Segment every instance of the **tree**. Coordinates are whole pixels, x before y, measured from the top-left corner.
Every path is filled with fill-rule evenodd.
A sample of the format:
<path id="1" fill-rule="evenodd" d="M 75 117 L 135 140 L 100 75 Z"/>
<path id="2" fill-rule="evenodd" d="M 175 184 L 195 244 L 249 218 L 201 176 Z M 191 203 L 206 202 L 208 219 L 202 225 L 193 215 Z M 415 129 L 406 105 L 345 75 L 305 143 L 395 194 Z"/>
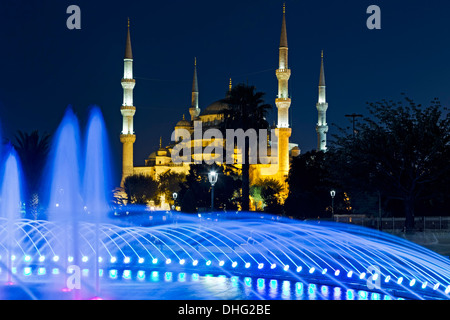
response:
<path id="1" fill-rule="evenodd" d="M 252 196 L 256 202 L 263 201 L 263 210 L 268 213 L 279 214 L 283 213 L 283 207 L 281 204 L 280 194 L 283 189 L 283 187 L 278 180 L 267 178 L 269 179 L 263 179 L 258 181 L 250 187 L 250 192 Z"/>
<path id="2" fill-rule="evenodd" d="M 150 200 L 155 200 L 158 194 L 158 182 L 151 177 L 143 174 L 137 174 L 126 177 L 124 181 L 124 190 L 127 195 L 127 199 L 129 204 L 139 204 L 143 205 L 147 204 Z"/>
<path id="3" fill-rule="evenodd" d="M 255 129 L 258 134 L 258 129 L 267 129 L 269 125 L 266 119 L 268 111 L 272 109 L 272 105 L 264 103 L 263 98 L 265 94 L 262 92 L 256 92 L 255 86 L 250 86 L 243 84 L 237 84 L 228 94 L 228 96 L 221 101 L 229 106 L 224 111 L 224 116 L 223 129 L 242 129 L 246 131 L 249 129 Z M 250 175 L 249 152 L 249 142 L 247 137 L 244 144 L 245 152 L 243 153 L 242 176 L 242 211 L 249 211 L 250 191 Z"/>
<path id="4" fill-rule="evenodd" d="M 285 202 L 285 210 L 288 215 L 298 218 L 306 218 L 331 217 L 330 202 L 330 191 L 339 187 L 338 183 L 333 181 L 329 164 L 329 159 L 332 158 L 330 152 L 316 151 L 314 150 L 293 158 L 288 177 L 289 191 L 288 196 Z"/>
<path id="5" fill-rule="evenodd" d="M 38 131 L 34 131 L 29 134 L 19 130 L 15 136 L 15 142 L 13 145 L 18 154 L 21 161 L 23 171 L 27 187 L 25 191 L 26 209 L 27 214 L 34 219 L 38 219 L 38 213 L 39 201 L 42 197 L 41 192 L 41 187 L 42 175 L 49 151 L 49 145 L 50 135 L 45 133 L 41 136 Z"/>
<path id="6" fill-rule="evenodd" d="M 180 184 L 186 180 L 186 175 L 182 173 L 178 173 L 168 170 L 167 171 L 159 175 L 159 183 L 158 190 L 159 194 L 164 194 L 166 200 L 173 199 L 173 193 L 178 193 L 181 188 Z"/>
<path id="7" fill-rule="evenodd" d="M 407 231 L 413 230 L 414 224 L 415 207 L 419 201 L 442 197 L 442 191 L 438 187 L 442 181 L 448 181 L 450 170 L 448 161 L 450 154 L 450 133 L 449 129 L 450 117 L 448 113 L 444 116 L 440 102 L 436 99 L 427 107 L 416 104 L 413 100 L 405 97 L 405 101 L 396 102 L 384 100 L 380 102 L 367 104 L 371 117 L 366 117 L 358 126 L 358 134 L 354 136 L 344 133 L 340 136 L 336 136 L 335 149 L 335 154 L 338 161 L 337 169 L 344 180 L 355 189 L 376 192 L 380 192 L 391 199 L 396 199 L 403 202 L 405 218 L 405 227 Z"/>
<path id="8" fill-rule="evenodd" d="M 218 180 L 214 188 L 214 196 L 215 210 L 237 210 L 239 195 L 239 190 L 241 187 L 241 182 L 236 173 L 237 170 L 233 167 L 228 165 L 220 165 L 192 164 L 184 182 L 180 185 L 181 187 L 179 192 L 178 199 L 181 205 L 181 211 L 191 213 L 197 212 L 198 208 L 210 208 L 211 204 L 211 185 L 208 179 L 208 172 L 214 169 L 218 174 Z"/>

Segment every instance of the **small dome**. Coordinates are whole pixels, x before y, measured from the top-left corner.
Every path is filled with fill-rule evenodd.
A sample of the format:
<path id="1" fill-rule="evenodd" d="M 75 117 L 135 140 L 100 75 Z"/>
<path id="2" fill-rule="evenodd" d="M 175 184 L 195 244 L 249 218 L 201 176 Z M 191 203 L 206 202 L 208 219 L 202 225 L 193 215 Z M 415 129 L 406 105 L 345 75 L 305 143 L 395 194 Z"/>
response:
<path id="1" fill-rule="evenodd" d="M 222 114 L 226 108 L 227 109 L 228 109 L 228 105 L 227 104 L 220 101 L 220 100 L 215 102 L 214 102 L 207 107 L 201 112 L 200 116 L 205 115 Z"/>
<path id="2" fill-rule="evenodd" d="M 291 155 L 294 157 L 296 157 L 300 155 L 301 153 L 301 151 L 299 147 L 297 146 L 296 146 L 292 148 L 291 151 Z"/>
<path id="3" fill-rule="evenodd" d="M 185 117 L 183 114 L 183 119 L 178 122 L 175 127 L 191 127 L 191 122 L 185 119 Z"/>

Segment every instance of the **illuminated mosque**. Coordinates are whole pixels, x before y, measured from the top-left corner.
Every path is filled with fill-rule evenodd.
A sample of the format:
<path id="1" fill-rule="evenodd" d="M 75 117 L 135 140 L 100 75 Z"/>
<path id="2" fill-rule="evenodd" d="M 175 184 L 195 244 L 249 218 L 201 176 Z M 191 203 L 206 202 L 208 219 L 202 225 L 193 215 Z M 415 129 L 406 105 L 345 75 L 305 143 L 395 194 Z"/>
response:
<path id="1" fill-rule="evenodd" d="M 133 59 L 130 32 L 130 26 L 128 22 L 128 28 L 124 61 L 124 75 L 121 81 L 123 92 L 123 103 L 120 109 L 123 119 L 122 131 L 119 139 L 123 145 L 122 173 L 121 186 L 127 176 L 138 174 L 150 175 L 157 181 L 160 174 L 170 171 L 177 173 L 188 174 L 190 166 L 196 160 L 207 160 L 202 152 L 196 154 L 194 150 L 203 150 L 193 147 L 200 145 L 204 148 L 213 143 L 222 143 L 223 147 L 226 142 L 202 137 L 196 139 L 194 135 L 194 124 L 201 122 L 203 131 L 213 128 L 217 129 L 224 120 L 224 111 L 228 106 L 220 100 L 212 103 L 202 109 L 199 104 L 199 96 L 197 66 L 196 59 L 194 65 L 191 105 L 189 109 L 190 119 L 186 119 L 184 115 L 179 117 L 179 121 L 175 124 L 174 133 L 178 130 L 186 130 L 193 134 L 189 142 L 194 151 L 191 155 L 191 162 L 175 163 L 172 159 L 172 151 L 182 140 L 174 141 L 169 145 L 165 146 L 160 142 L 159 150 L 151 151 L 143 166 L 134 166 L 133 157 L 133 145 L 136 140 L 136 136 L 133 125 L 133 118 L 137 109 L 133 103 L 133 90 L 135 86 L 135 80 L 133 76 Z M 288 90 L 288 82 L 291 75 L 291 71 L 288 66 L 288 49 L 285 8 L 283 5 L 283 12 L 279 51 L 279 63 L 276 75 L 278 82 L 278 93 L 275 102 L 277 109 L 277 122 L 273 129 L 277 139 L 272 143 L 268 135 L 267 144 L 277 150 L 273 155 L 269 152 L 265 156 L 269 158 L 262 162 L 251 162 L 250 169 L 250 183 L 253 184 L 260 179 L 276 179 L 283 187 L 282 198 L 287 197 L 288 187 L 286 182 L 292 157 L 298 156 L 301 152 L 297 144 L 289 142 L 292 130 L 289 124 L 289 109 L 291 105 L 291 100 Z M 317 150 L 326 151 L 326 137 L 328 129 L 326 121 L 326 113 L 328 106 L 326 101 L 323 56 L 322 51 L 319 84 L 319 95 L 316 107 L 318 111 L 318 121 L 316 126 L 317 138 Z M 235 158 L 243 154 L 239 150 L 235 150 Z M 230 78 L 229 91 L 232 87 Z M 276 170 L 272 169 L 274 162 Z"/>

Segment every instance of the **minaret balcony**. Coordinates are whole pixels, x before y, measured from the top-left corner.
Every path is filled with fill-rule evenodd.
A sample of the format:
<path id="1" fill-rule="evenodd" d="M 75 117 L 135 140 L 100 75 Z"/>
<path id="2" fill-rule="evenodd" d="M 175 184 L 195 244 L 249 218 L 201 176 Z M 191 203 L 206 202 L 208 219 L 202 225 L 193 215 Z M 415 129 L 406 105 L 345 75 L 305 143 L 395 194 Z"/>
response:
<path id="1" fill-rule="evenodd" d="M 121 143 L 125 144 L 126 143 L 135 143 L 136 139 L 136 135 L 132 134 L 122 134 L 121 133 L 120 138 Z"/>
<path id="2" fill-rule="evenodd" d="M 135 80 L 133 79 L 122 79 L 121 84 L 123 89 L 134 89 L 135 85 Z"/>
<path id="3" fill-rule="evenodd" d="M 275 101 L 277 108 L 289 108 L 291 104 L 291 99 L 289 98 L 276 98 Z"/>
<path id="4" fill-rule="evenodd" d="M 120 110 L 122 115 L 125 116 L 134 116 L 134 115 L 136 111 L 136 107 L 132 106 L 121 106 Z"/>
<path id="5" fill-rule="evenodd" d="M 277 69 L 276 71 L 276 75 L 277 79 L 282 80 L 289 80 L 289 79 L 291 75 L 291 70 L 289 69 Z"/>

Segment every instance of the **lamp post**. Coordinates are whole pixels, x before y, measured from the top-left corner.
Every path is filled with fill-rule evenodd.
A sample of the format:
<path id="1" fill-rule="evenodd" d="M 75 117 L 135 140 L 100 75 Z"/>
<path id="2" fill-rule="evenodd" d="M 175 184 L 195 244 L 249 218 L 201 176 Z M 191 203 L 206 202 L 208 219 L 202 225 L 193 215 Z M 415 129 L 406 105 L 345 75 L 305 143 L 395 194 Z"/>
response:
<path id="1" fill-rule="evenodd" d="M 178 195 L 175 191 L 172 196 L 173 196 L 174 204 L 172 206 L 172 210 L 175 210 L 175 203 Z"/>
<path id="2" fill-rule="evenodd" d="M 353 128 L 353 141 L 355 138 L 355 124 L 356 118 L 360 117 L 364 117 L 362 116 L 364 115 L 358 114 L 352 113 L 354 114 L 347 115 L 349 114 L 345 115 L 345 117 L 352 118 Z"/>
<path id="3" fill-rule="evenodd" d="M 336 194 L 336 191 L 335 190 L 331 190 L 330 193 L 332 200 L 332 218 L 334 222 L 334 198 Z"/>
<path id="4" fill-rule="evenodd" d="M 213 213 L 214 209 L 214 187 L 218 179 L 218 173 L 214 171 L 210 171 L 208 174 L 208 178 L 211 185 L 211 210 Z"/>

